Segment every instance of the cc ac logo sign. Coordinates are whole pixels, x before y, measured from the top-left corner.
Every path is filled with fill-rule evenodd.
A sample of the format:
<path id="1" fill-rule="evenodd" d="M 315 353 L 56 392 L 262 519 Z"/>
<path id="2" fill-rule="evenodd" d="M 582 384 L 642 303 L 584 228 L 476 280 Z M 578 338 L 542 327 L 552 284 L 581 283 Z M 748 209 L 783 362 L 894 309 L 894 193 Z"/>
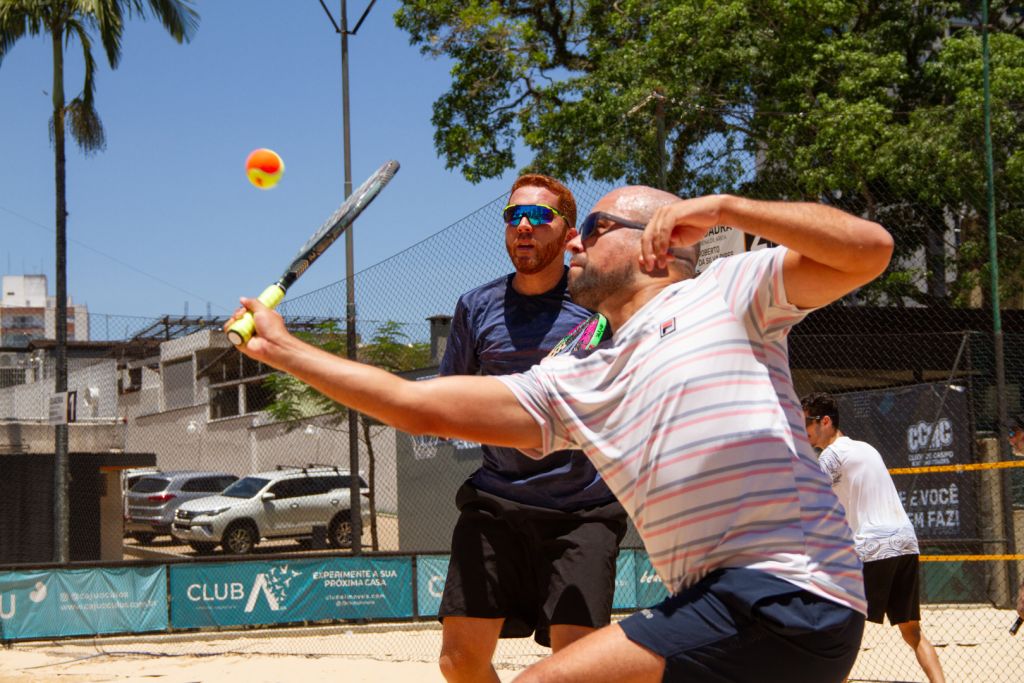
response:
<path id="1" fill-rule="evenodd" d="M 440 575 L 435 574 L 428 579 L 427 590 L 430 595 L 439 599 L 442 597 L 445 581 L 445 577 Z"/>
<path id="2" fill-rule="evenodd" d="M 933 423 L 922 421 L 907 427 L 907 438 L 908 448 L 911 453 L 927 449 L 934 450 L 951 447 L 953 440 L 953 429 L 950 419 L 943 418 Z"/>

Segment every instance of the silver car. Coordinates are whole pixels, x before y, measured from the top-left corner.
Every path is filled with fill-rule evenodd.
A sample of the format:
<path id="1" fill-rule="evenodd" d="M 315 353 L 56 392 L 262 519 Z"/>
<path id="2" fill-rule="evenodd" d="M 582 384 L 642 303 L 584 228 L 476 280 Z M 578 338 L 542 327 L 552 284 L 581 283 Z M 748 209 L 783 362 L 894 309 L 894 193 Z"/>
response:
<path id="1" fill-rule="evenodd" d="M 283 467 L 277 470 L 249 475 L 237 481 L 220 495 L 187 502 L 178 508 L 172 530 L 174 537 L 188 543 L 199 553 L 209 553 L 219 544 L 230 554 L 248 554 L 264 538 L 295 538 L 308 547 L 317 528 L 325 529 L 328 542 L 337 548 L 350 547 L 352 543 L 350 492 L 352 477 L 347 471 L 321 467 Z M 367 501 L 360 500 L 362 527 L 367 528 L 369 517 Z M 360 476 L 358 480 L 362 500 L 368 497 L 370 489 Z"/>
<path id="2" fill-rule="evenodd" d="M 237 480 L 238 476 L 223 472 L 189 471 L 152 472 L 139 478 L 132 486 L 126 496 L 125 533 L 141 544 L 150 543 L 158 535 L 170 535 L 175 512 L 182 503 L 221 492 Z"/>

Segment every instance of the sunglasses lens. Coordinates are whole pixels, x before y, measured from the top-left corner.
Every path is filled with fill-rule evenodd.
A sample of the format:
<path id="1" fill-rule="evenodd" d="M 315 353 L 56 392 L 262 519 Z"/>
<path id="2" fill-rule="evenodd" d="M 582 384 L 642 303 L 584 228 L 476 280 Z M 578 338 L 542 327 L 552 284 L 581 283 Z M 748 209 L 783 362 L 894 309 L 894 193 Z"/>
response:
<path id="1" fill-rule="evenodd" d="M 539 205 L 514 205 L 506 208 L 504 212 L 503 217 L 506 223 L 512 225 L 518 225 L 525 216 L 531 225 L 550 224 L 554 219 L 555 215 L 552 209 Z"/>

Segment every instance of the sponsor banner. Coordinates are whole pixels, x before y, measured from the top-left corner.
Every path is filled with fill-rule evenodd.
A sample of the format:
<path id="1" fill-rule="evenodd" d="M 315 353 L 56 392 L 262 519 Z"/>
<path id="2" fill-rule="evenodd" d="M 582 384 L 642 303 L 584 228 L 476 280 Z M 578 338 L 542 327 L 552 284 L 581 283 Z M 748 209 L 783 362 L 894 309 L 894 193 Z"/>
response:
<path id="1" fill-rule="evenodd" d="M 417 611 L 419 616 L 437 616 L 449 566 L 450 555 L 419 555 L 417 559 Z"/>
<path id="2" fill-rule="evenodd" d="M 166 567 L 158 566 L 141 568 L 134 567 L 36 571 L 0 573 L 0 640 L 156 631 L 167 630 Z"/>
<path id="3" fill-rule="evenodd" d="M 412 565 L 409 557 L 327 559 L 170 566 L 171 625 L 175 628 L 189 628 L 213 626 L 262 625 L 307 621 L 348 619 L 403 618 L 412 617 Z"/>
<path id="4" fill-rule="evenodd" d="M 854 439 L 868 442 L 880 452 L 888 468 L 901 468 L 972 463 L 973 447 L 969 426 L 968 396 L 965 387 L 936 383 L 882 390 L 849 393 L 837 396 L 842 432 Z M 954 472 L 892 475 L 903 505 L 920 539 L 976 539 L 977 476 L 961 476 Z"/>
<path id="5" fill-rule="evenodd" d="M 618 610 L 635 609 L 637 605 L 637 595 L 635 551 L 630 549 L 620 549 L 617 561 L 615 587 L 613 599 L 613 609 Z"/>
<path id="6" fill-rule="evenodd" d="M 659 603 L 668 597 L 668 592 L 662 581 L 653 568 L 646 552 L 637 550 L 635 556 L 636 596 L 637 606 L 643 608 L 652 606 Z"/>

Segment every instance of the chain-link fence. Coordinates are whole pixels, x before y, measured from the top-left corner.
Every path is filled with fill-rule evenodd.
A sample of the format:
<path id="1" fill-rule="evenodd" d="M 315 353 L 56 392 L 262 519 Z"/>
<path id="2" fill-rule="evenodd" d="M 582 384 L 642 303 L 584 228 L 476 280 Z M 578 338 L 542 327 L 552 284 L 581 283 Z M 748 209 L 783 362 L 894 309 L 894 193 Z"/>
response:
<path id="1" fill-rule="evenodd" d="M 476 444 L 405 435 L 361 417 L 358 424 L 358 496 L 363 529 L 361 541 L 352 539 L 350 428 L 341 409 L 235 352 L 219 332 L 220 320 L 173 318 L 128 320 L 94 314 L 89 326 L 94 340 L 121 339 L 96 358 L 72 356 L 69 387 L 75 394 L 76 420 L 70 425 L 72 561 L 140 571 L 124 591 L 145 590 L 165 613 L 163 622 L 123 625 L 121 631 L 230 630 L 241 626 L 371 622 L 393 657 L 430 660 L 438 654 L 436 631 L 412 632 L 394 624 L 412 619 L 432 625 L 455 517 L 455 490 L 481 462 Z M 949 202 L 927 200 L 852 171 L 826 191 L 763 164 L 751 153 L 719 157 L 709 145 L 700 162 L 748 165 L 711 189 L 767 198 L 820 198 L 891 226 L 899 244 L 895 263 L 878 283 L 811 315 L 790 334 L 791 361 L 798 394 L 828 390 L 840 400 L 843 430 L 880 448 L 921 541 L 923 628 L 938 648 L 949 681 L 1015 680 L 1017 671 L 1006 655 L 1024 656 L 1024 647 L 1008 635 L 1024 544 L 1024 475 L 997 436 L 999 400 L 1013 416 L 1024 404 L 1024 318 L 1019 297 L 1003 303 L 1005 391 L 998 391 L 990 300 L 974 245 L 983 238 L 982 187 Z M 503 195 L 455 224 L 353 278 L 359 358 L 413 378 L 431 376 L 444 349 L 449 318 L 459 294 L 510 271 L 499 214 L 506 199 Z M 5 476 L 0 483 L 8 524 L 0 534 L 8 589 L 0 588 L 0 613 L 8 639 L 49 636 L 42 624 L 14 627 L 10 601 L 21 585 L 33 586 L 52 546 L 52 461 L 32 456 L 52 452 L 51 357 L 43 353 L 19 365 L 25 379 L 0 388 Z M 280 309 L 293 328 L 326 349 L 344 354 L 347 289 L 343 282 L 285 301 Z M 924 680 L 911 651 L 889 625 L 868 628 L 854 680 Z M 651 572 L 634 534 L 623 547 L 616 598 L 620 614 L 651 603 Z M 309 635 L 288 639 L 290 652 L 362 655 L 368 639 Z M 526 640 L 501 643 L 495 659 L 512 667 L 528 663 L 546 652 Z M 296 572 L 295 583 L 317 580 L 332 600 L 313 606 L 284 586 L 284 571 Z M 580 180 L 572 184 L 582 216 L 612 184 Z M 1014 216 L 1002 239 L 1019 234 L 1019 204 L 1004 198 L 1000 211 Z M 272 495 L 243 510 L 247 495 L 269 482 Z M 1011 267 L 1004 277 L 1018 283 L 1022 274 Z M 149 483 L 128 489 L 140 476 Z M 107 593 L 81 589 L 83 597 Z"/>

